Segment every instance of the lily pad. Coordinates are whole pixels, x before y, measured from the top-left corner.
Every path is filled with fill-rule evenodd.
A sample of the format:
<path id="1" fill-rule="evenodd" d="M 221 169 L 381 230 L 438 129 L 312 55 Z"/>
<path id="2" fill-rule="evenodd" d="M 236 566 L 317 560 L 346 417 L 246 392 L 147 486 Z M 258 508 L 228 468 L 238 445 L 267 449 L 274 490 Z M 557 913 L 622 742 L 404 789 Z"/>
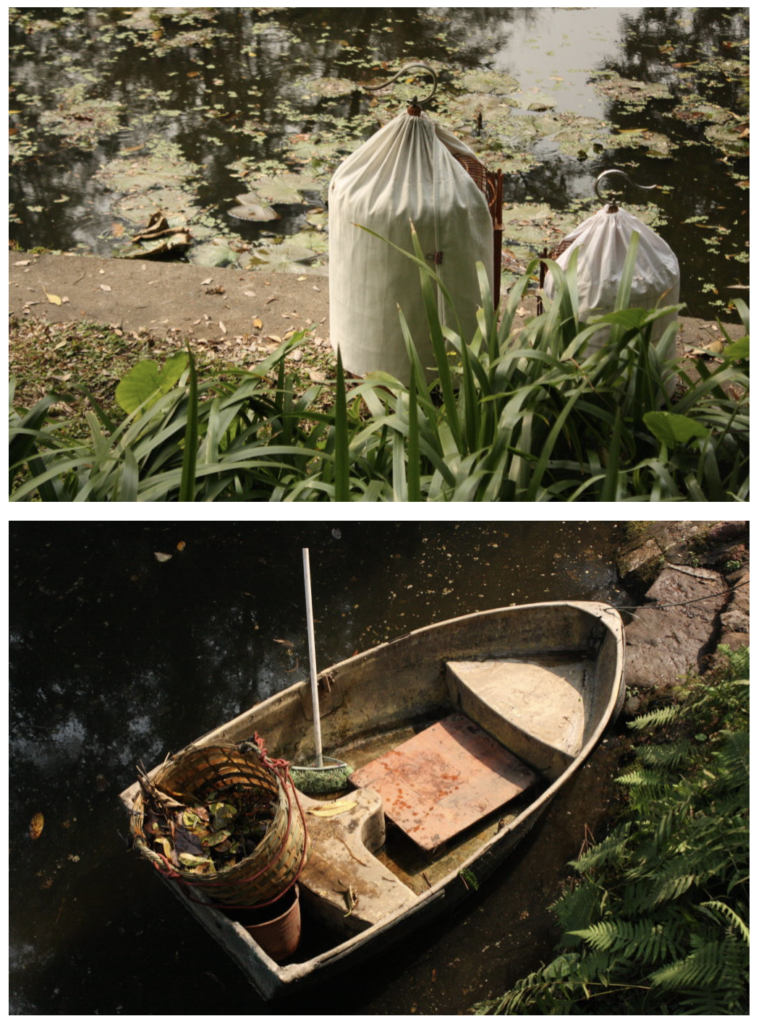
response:
<path id="1" fill-rule="evenodd" d="M 318 96 L 323 98 L 345 96 L 359 89 L 358 83 L 346 79 L 329 77 L 313 78 L 304 77 L 297 80 L 294 87 L 298 91 L 308 94 L 312 97 Z"/>
<path id="2" fill-rule="evenodd" d="M 193 214 L 196 210 L 193 203 L 193 198 L 186 192 L 179 189 L 160 188 L 125 196 L 118 201 L 114 207 L 115 214 L 133 223 L 139 224 L 147 221 L 151 213 L 158 209 L 170 215 L 184 213 Z"/>
<path id="3" fill-rule="evenodd" d="M 211 267 L 220 267 L 236 264 L 241 254 L 232 248 L 223 240 L 216 241 L 204 243 L 193 248 L 189 255 L 190 262 L 196 265 Z"/>
<path id="4" fill-rule="evenodd" d="M 650 99 L 671 99 L 671 93 L 665 84 L 657 82 L 647 82 L 623 78 L 611 74 L 611 77 L 602 78 L 595 82 L 595 88 L 607 97 L 632 107 L 643 108 Z"/>
<path id="5" fill-rule="evenodd" d="M 239 219 L 262 223 L 273 221 L 281 219 L 279 214 L 271 207 L 263 203 L 258 195 L 253 192 L 237 196 L 238 206 L 228 209 L 229 216 Z"/>
<path id="6" fill-rule="evenodd" d="M 173 144 L 152 147 L 155 151 L 146 156 L 129 157 L 123 156 L 110 161 L 104 165 L 93 176 L 116 191 L 127 192 L 145 191 L 155 186 L 170 187 L 193 176 L 198 171 L 195 166 L 184 159 L 179 147 Z"/>
<path id="7" fill-rule="evenodd" d="M 320 186 L 316 179 L 310 175 L 287 172 L 281 175 L 269 176 L 261 175 L 247 182 L 251 193 L 268 203 L 286 205 L 304 203 L 303 191 L 316 191 Z"/>
<path id="8" fill-rule="evenodd" d="M 306 267 L 300 262 L 313 259 L 316 255 L 311 249 L 288 242 L 284 242 L 267 248 L 258 248 L 254 254 L 246 260 L 246 265 L 249 269 L 266 270 L 270 272 L 305 273 Z"/>
<path id="9" fill-rule="evenodd" d="M 116 133 L 120 128 L 120 115 L 124 106 L 119 102 L 98 98 L 86 99 L 86 85 L 79 83 L 63 91 L 61 101 L 56 109 L 43 111 L 40 117 L 40 123 L 54 133 L 65 136 L 69 142 L 81 148 L 94 148 L 98 141 Z"/>
<path id="10" fill-rule="evenodd" d="M 519 82 L 510 75 L 490 70 L 469 71 L 461 77 L 458 83 L 461 87 L 472 92 L 493 93 L 506 95 L 519 89 Z"/>

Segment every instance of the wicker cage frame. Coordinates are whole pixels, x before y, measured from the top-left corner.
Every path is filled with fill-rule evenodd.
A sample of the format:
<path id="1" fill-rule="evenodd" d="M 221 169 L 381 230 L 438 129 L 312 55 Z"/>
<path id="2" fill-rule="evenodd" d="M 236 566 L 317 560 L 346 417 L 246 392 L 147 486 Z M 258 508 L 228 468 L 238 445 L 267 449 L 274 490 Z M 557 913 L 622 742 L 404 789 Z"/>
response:
<path id="1" fill-rule="evenodd" d="M 230 786 L 241 785 L 256 788 L 277 804 L 274 817 L 263 838 L 253 852 L 232 867 L 210 876 L 202 876 L 175 866 L 151 848 L 144 832 L 145 800 L 142 788 L 136 797 L 130 824 L 135 849 L 168 879 L 202 893 L 215 903 L 242 908 L 255 908 L 272 903 L 291 888 L 301 873 L 309 852 L 309 839 L 296 793 L 269 760 L 230 746 L 215 745 L 186 749 L 165 762 L 152 777 L 152 782 L 172 791 L 195 796 L 203 791 L 217 790 L 222 798 Z"/>

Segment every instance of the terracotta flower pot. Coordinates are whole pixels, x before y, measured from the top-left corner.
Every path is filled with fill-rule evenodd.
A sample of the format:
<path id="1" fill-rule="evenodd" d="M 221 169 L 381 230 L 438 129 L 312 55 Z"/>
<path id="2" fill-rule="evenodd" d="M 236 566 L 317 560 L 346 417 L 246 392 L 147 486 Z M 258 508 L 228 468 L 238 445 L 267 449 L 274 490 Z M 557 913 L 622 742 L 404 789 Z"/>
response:
<path id="1" fill-rule="evenodd" d="M 260 923 L 242 925 L 245 929 L 258 944 L 277 964 L 289 958 L 296 950 L 299 944 L 301 929 L 301 920 L 299 900 L 299 888 L 295 885 L 286 895 L 274 903 L 272 909 L 277 912 L 281 910 L 276 916 Z M 287 901 L 289 904 L 286 909 L 281 909 Z"/>

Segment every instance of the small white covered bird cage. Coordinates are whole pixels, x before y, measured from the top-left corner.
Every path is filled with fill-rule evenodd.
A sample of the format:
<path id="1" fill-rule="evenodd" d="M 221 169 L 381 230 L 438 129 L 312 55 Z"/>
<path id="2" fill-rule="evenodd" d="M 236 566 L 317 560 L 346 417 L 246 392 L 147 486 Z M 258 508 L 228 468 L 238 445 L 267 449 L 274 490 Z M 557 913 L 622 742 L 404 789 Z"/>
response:
<path id="1" fill-rule="evenodd" d="M 600 192 L 600 184 L 607 175 L 620 174 L 634 187 L 647 190 L 659 187 L 635 185 L 621 170 L 606 170 L 598 176 L 595 186 L 597 197 L 607 203 L 598 212 L 584 221 L 561 241 L 548 255 L 563 269 L 567 268 L 573 253 L 577 252 L 578 316 L 582 322 L 614 311 L 629 244 L 635 230 L 640 240 L 631 289 L 630 307 L 648 309 L 677 305 L 679 300 L 680 272 L 678 259 L 667 243 L 649 227 L 613 202 L 604 200 Z M 651 337 L 654 343 L 660 339 L 670 322 L 677 319 L 677 312 L 672 312 L 654 322 Z M 609 334 L 609 327 L 593 335 L 588 353 L 601 347 Z M 554 282 L 551 275 L 544 277 L 543 263 L 541 285 L 550 297 L 554 292 Z M 677 353 L 675 345 L 671 358 Z"/>
<path id="2" fill-rule="evenodd" d="M 411 227 L 415 227 L 422 250 L 454 300 L 455 314 L 436 287 L 441 322 L 455 330 L 458 322 L 471 338 L 475 325 L 475 314 L 481 300 L 476 264 L 481 261 L 493 285 L 495 303 L 498 299 L 501 247 L 502 175 L 490 172 L 470 149 L 453 134 L 423 114 L 415 97 L 408 107 L 346 159 L 335 172 L 329 190 L 330 337 L 334 352 L 341 351 L 344 368 L 357 375 L 382 370 L 408 383 L 410 366 L 398 311 L 402 309 L 422 365 L 433 376 L 434 359 L 418 270 L 414 262 L 387 243 L 413 254 Z"/>

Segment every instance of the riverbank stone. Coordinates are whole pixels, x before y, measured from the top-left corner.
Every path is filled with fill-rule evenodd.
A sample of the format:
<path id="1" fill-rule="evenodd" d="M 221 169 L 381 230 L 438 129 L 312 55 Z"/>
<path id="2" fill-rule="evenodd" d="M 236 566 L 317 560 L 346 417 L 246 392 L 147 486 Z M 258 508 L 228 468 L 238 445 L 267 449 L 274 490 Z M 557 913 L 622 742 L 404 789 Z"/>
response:
<path id="1" fill-rule="evenodd" d="M 645 596 L 645 604 L 636 611 L 625 629 L 626 646 L 625 679 L 627 687 L 654 688 L 669 685 L 690 672 L 701 672 L 719 634 L 719 616 L 726 604 L 724 579 L 720 573 L 704 568 L 671 564 L 664 568 Z M 651 603 L 672 606 L 659 608 L 651 607 Z"/>

